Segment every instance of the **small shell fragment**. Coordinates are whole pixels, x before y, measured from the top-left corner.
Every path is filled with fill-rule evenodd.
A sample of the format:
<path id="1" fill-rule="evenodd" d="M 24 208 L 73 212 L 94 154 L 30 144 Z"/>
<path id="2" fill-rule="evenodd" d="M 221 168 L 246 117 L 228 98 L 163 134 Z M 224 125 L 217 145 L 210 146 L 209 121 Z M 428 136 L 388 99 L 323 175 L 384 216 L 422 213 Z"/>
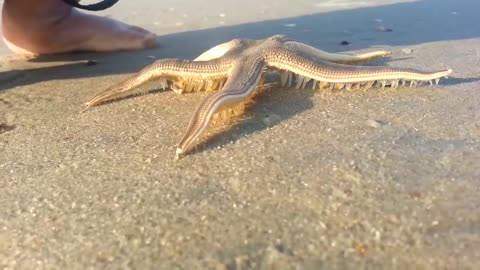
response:
<path id="1" fill-rule="evenodd" d="M 381 121 L 372 119 L 368 119 L 366 122 L 367 125 L 373 128 L 379 128 L 383 126 L 385 124 Z"/>

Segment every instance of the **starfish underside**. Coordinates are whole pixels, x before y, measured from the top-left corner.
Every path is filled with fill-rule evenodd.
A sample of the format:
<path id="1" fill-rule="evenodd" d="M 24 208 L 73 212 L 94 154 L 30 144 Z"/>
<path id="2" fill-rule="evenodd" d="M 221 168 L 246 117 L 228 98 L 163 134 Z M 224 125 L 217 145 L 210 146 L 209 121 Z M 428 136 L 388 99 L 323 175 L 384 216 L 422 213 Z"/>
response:
<path id="1" fill-rule="evenodd" d="M 389 51 L 377 51 L 358 55 L 338 54 L 327 53 L 310 46 L 287 38 L 281 35 L 277 35 L 263 40 L 237 39 L 218 45 L 203 53 L 193 61 L 177 59 L 162 59 L 146 67 L 136 74 L 125 80 L 98 93 L 86 104 L 88 108 L 104 102 L 134 94 L 140 85 L 153 80 L 161 81 L 175 92 L 180 93 L 205 90 L 214 91 L 203 100 L 194 112 L 186 132 L 177 147 L 176 158 L 188 152 L 208 126 L 214 114 L 242 103 L 252 97 L 259 85 L 263 84 L 265 73 L 270 72 L 279 72 L 281 86 L 294 86 L 298 88 L 303 88 L 310 82 L 312 88 L 349 89 L 353 87 L 361 87 L 368 88 L 373 86 L 390 87 L 404 86 L 407 81 L 412 86 L 416 86 L 418 82 L 438 83 L 440 77 L 445 77 L 451 73 L 451 69 L 433 72 L 425 72 L 411 69 L 375 66 L 356 66 L 351 64 L 365 62 L 390 55 Z"/>

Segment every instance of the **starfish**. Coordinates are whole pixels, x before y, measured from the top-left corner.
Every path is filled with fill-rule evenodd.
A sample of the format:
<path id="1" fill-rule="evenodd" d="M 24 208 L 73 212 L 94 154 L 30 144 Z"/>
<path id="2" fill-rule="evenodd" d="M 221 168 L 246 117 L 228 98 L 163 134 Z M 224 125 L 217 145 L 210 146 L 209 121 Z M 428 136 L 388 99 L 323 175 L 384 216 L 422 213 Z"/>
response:
<path id="1" fill-rule="evenodd" d="M 387 51 L 376 51 L 357 55 L 329 53 L 288 38 L 282 35 L 276 35 L 262 40 L 242 39 L 235 39 L 212 48 L 202 54 L 194 60 L 168 59 L 159 60 L 123 81 L 98 93 L 87 103 L 87 109 L 104 102 L 134 94 L 140 85 L 153 80 L 160 80 L 176 93 L 181 93 L 204 90 L 213 92 L 204 99 L 195 110 L 184 135 L 178 144 L 175 155 L 176 159 L 188 152 L 208 126 L 214 114 L 241 104 L 251 98 L 264 81 L 264 77 L 267 72 L 276 72 L 280 74 L 280 82 L 282 86 L 291 86 L 293 82 L 296 88 L 303 88 L 311 81 L 312 88 L 349 89 L 353 87 L 363 87 L 368 88 L 373 86 L 390 87 L 394 88 L 400 85 L 404 86 L 406 82 L 410 82 L 410 86 L 416 86 L 418 82 L 430 82 L 434 81 L 438 84 L 440 78 L 445 77 L 451 73 L 451 69 L 432 72 L 425 72 L 412 69 L 376 66 L 358 66 L 353 64 L 369 61 L 378 58 L 390 56 L 391 52 Z"/>

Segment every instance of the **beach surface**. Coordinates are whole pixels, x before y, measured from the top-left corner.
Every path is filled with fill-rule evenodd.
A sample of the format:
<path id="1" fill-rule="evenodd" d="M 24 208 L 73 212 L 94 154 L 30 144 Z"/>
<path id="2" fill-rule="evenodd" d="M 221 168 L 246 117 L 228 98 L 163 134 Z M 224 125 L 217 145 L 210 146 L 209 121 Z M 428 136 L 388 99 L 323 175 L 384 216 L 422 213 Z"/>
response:
<path id="1" fill-rule="evenodd" d="M 32 58 L 11 55 L 2 46 L 0 68 L 0 269 L 474 269 L 480 269 L 480 23 L 478 0 L 358 1 L 351 0 L 258 2 L 253 0 L 143 1 L 123 1 L 101 14 L 142 26 L 158 34 L 160 46 L 152 50 L 104 54 L 84 53 Z M 116 83 L 158 59 L 170 57 L 192 59 L 214 45 L 235 38 L 264 38 L 276 34 L 283 34 L 327 51 L 351 53 L 385 49 L 393 51 L 392 57 L 371 64 L 430 70 L 453 69 L 452 76 L 431 87 L 334 91 L 274 89 L 260 96 L 245 116 L 231 123 L 213 126 L 201 139 L 196 151 L 178 161 L 174 160 L 176 145 L 185 131 L 193 110 L 206 94 L 202 93 L 179 95 L 171 91 L 159 91 L 98 106 L 83 113 L 84 103 L 98 91 Z M 86 60 L 96 60 L 96 65 L 87 64 Z M 155 82 L 144 89 L 156 89 Z"/>

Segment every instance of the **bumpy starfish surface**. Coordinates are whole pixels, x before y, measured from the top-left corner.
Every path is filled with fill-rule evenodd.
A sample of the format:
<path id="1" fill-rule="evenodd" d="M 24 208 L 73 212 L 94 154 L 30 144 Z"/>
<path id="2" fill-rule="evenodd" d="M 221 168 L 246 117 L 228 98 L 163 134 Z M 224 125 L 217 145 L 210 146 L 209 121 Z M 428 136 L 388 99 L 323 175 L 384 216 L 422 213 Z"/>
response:
<path id="1" fill-rule="evenodd" d="M 202 101 L 194 112 L 187 129 L 176 150 L 176 158 L 190 150 L 195 142 L 208 126 L 214 114 L 228 108 L 242 103 L 252 96 L 258 85 L 263 84 L 263 78 L 266 72 L 273 71 L 279 72 L 282 86 L 291 85 L 294 81 L 296 88 L 304 88 L 311 80 L 313 88 L 349 89 L 353 86 L 369 88 L 375 84 L 383 87 L 388 86 L 394 88 L 409 81 L 411 86 L 416 86 L 418 82 L 427 81 L 432 85 L 432 79 L 438 84 L 439 78 L 444 77 L 451 73 L 451 69 L 434 72 L 426 72 L 401 68 L 349 65 L 391 55 L 389 51 L 377 51 L 358 55 L 336 54 L 328 53 L 287 38 L 281 35 L 277 35 L 263 40 L 235 39 L 212 48 L 201 55 L 193 61 L 176 59 L 162 59 L 146 67 L 136 74 L 125 80 L 113 86 L 98 93 L 86 104 L 88 108 L 110 100 L 131 95 L 136 91 L 137 87 L 151 80 L 161 80 L 177 93 L 205 90 L 220 90 L 210 94 Z"/>

